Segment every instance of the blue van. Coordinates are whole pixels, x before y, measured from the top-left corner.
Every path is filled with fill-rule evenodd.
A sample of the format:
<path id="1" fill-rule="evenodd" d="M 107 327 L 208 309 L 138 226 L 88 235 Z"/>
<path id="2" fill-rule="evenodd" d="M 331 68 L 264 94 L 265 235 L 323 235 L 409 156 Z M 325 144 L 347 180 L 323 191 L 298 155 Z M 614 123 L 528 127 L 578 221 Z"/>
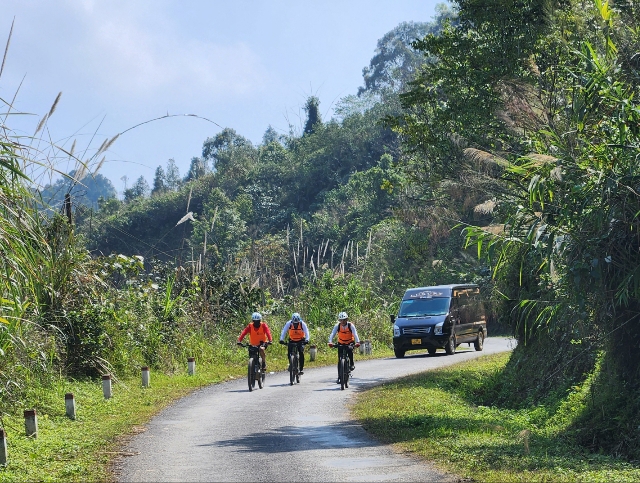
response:
<path id="1" fill-rule="evenodd" d="M 407 289 L 404 295 L 397 315 L 392 315 L 394 353 L 397 358 L 403 358 L 408 350 L 426 349 L 433 356 L 438 348 L 443 348 L 448 355 L 454 354 L 458 345 L 464 342 L 473 343 L 476 351 L 482 351 L 484 340 L 487 336 L 486 317 L 478 286 L 474 284 L 451 284 Z"/>

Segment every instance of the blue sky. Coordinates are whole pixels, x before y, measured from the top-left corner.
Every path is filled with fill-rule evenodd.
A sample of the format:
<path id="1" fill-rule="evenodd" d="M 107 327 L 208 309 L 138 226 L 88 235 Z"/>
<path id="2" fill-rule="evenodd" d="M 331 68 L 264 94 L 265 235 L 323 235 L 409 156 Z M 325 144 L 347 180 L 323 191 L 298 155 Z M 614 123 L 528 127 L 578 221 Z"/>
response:
<path id="1" fill-rule="evenodd" d="M 377 40 L 403 21 L 432 21 L 437 0 L 349 1 L 324 0 L 320 2 L 285 0 L 182 1 L 156 0 L 61 0 L 55 1 L 3 0 L 0 24 L 0 42 L 4 45 L 15 17 L 15 26 L 0 83 L 0 97 L 8 102 L 15 96 L 15 110 L 32 115 L 13 115 L 6 121 L 16 135 L 32 136 L 42 116 L 48 112 L 59 91 L 63 94 L 42 135 L 68 150 L 76 139 L 76 153 L 87 151 L 83 159 L 89 158 L 104 140 L 135 125 L 164 115 L 195 114 L 232 129 L 258 144 L 269 124 L 282 133 L 289 131 L 289 123 L 299 129 L 304 122 L 303 104 L 308 95 L 317 95 L 324 119 L 330 118 L 336 101 L 355 92 L 362 83 L 362 71 L 374 54 Z M 156 167 L 173 158 L 184 176 L 193 157 L 200 155 L 203 141 L 221 131 L 217 125 L 194 117 L 177 116 L 148 123 L 124 133 L 106 153 L 106 159 L 99 172 L 109 178 L 120 193 L 124 189 L 123 175 L 130 185 L 142 174 L 151 184 Z M 75 167 L 67 157 L 47 147 L 49 143 L 28 141 L 41 149 L 41 161 L 65 172 Z M 36 177 L 42 185 L 49 181 L 52 175 L 42 170 Z M 93 162 L 94 169 L 101 156 Z"/>

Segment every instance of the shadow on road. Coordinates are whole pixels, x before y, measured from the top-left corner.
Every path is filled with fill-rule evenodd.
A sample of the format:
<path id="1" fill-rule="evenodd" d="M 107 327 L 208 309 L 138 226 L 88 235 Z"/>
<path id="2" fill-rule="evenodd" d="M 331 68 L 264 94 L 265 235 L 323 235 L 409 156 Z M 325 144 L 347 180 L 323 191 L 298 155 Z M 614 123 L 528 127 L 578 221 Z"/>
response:
<path id="1" fill-rule="evenodd" d="M 267 453 L 276 453 L 324 449 L 351 448 L 376 447 L 381 445 L 372 441 L 367 441 L 356 435 L 356 431 L 360 434 L 361 430 L 359 425 L 348 422 L 342 422 L 320 426 L 307 426 L 303 427 L 285 426 L 277 429 L 264 432 L 254 432 L 238 438 L 219 441 L 198 445 L 199 446 L 212 446 L 233 447 L 236 451 L 252 453 L 258 452 Z"/>

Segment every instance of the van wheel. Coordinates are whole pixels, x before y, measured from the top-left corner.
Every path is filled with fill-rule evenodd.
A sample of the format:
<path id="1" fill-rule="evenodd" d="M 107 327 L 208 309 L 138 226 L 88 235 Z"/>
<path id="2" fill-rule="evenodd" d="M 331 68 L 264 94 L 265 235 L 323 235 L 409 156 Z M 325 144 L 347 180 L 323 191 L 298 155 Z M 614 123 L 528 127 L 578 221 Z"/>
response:
<path id="1" fill-rule="evenodd" d="M 449 338 L 445 347 L 445 352 L 449 355 L 453 355 L 456 351 L 457 344 L 456 343 L 456 339 L 454 334 L 451 334 Z"/>
<path id="2" fill-rule="evenodd" d="M 484 333 L 482 330 L 478 332 L 478 335 L 476 340 L 474 343 L 474 347 L 476 351 L 482 351 L 483 349 Z"/>
<path id="3" fill-rule="evenodd" d="M 394 353 L 397 359 L 398 358 L 404 358 L 405 354 L 405 351 L 400 349 L 394 348 Z"/>
<path id="4" fill-rule="evenodd" d="M 428 354 L 431 356 L 435 355 L 437 350 L 436 348 L 428 348 L 427 351 L 428 349 Z"/>

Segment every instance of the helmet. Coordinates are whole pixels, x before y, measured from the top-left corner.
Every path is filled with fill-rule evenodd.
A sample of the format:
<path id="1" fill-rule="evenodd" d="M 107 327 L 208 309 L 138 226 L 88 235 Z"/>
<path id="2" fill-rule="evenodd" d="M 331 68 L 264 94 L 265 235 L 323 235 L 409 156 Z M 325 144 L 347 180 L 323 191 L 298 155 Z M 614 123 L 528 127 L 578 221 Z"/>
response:
<path id="1" fill-rule="evenodd" d="M 339 313 L 338 318 L 340 320 L 344 320 L 348 319 L 348 317 L 347 313 L 343 311 Z"/>
<path id="2" fill-rule="evenodd" d="M 258 312 L 254 312 L 251 317 L 253 321 L 261 321 L 262 319 L 262 315 Z"/>
<path id="3" fill-rule="evenodd" d="M 301 321 L 301 317 L 299 313 L 298 314 L 297 312 L 292 314 L 291 319 L 293 322 L 297 322 Z"/>

